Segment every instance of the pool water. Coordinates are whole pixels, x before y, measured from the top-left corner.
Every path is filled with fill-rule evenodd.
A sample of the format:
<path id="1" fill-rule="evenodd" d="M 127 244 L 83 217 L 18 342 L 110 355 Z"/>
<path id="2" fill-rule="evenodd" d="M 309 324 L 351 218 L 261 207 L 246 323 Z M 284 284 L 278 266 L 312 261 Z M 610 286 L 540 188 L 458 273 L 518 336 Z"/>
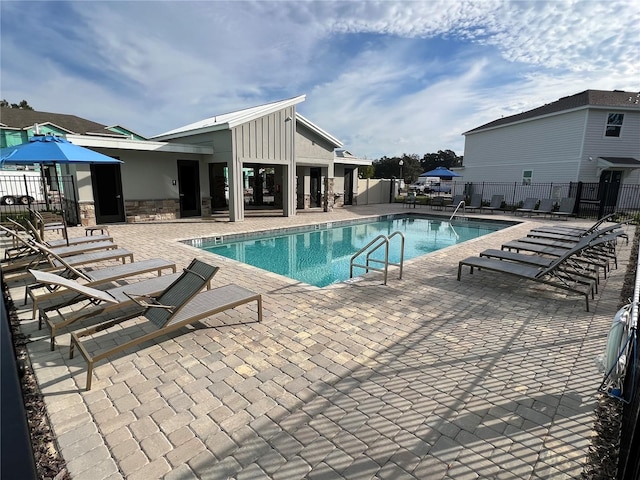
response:
<path id="1" fill-rule="evenodd" d="M 318 287 L 323 287 L 350 279 L 350 257 L 379 235 L 389 235 L 399 230 L 405 237 L 405 261 L 410 259 L 503 229 L 514 224 L 509 222 L 465 221 L 448 221 L 441 218 L 408 217 L 396 218 L 365 223 L 317 227 L 313 230 L 273 234 L 266 237 L 264 233 L 252 238 L 245 237 L 238 241 L 218 240 L 191 243 L 212 253 L 226 257 Z M 390 239 L 389 262 L 396 263 L 400 262 L 400 235 Z M 384 259 L 384 248 L 381 247 L 371 258 Z M 364 268 L 354 267 L 354 277 L 365 273 Z M 364 264 L 366 259 L 363 255 L 356 263 Z"/>

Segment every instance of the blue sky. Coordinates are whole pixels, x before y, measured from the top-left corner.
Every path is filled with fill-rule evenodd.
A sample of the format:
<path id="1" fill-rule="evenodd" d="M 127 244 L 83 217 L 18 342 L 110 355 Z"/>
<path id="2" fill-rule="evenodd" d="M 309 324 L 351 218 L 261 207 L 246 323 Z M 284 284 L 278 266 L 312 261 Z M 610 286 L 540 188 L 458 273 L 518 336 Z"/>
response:
<path id="1" fill-rule="evenodd" d="M 464 154 L 463 132 L 500 117 L 518 113 L 588 89 L 640 91 L 640 2 L 622 0 L 600 1 L 552 1 L 436 0 L 423 2 L 239 1 L 134 1 L 30 2 L 1 0 L 0 5 L 0 97 L 14 104 L 25 98 L 36 110 L 73 114 L 108 125 L 120 124 L 148 137 L 215 115 L 306 94 L 306 101 L 297 106 L 300 113 L 337 138 L 355 155 L 372 159 L 406 153 L 421 155 L 447 148 Z"/>

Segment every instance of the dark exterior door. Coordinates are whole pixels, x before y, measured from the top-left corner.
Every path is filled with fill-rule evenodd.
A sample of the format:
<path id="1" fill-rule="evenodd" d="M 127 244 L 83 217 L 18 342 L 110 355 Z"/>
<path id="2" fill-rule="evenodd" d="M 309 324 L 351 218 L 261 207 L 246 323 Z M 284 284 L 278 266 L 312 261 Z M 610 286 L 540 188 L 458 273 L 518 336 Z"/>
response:
<path id="1" fill-rule="evenodd" d="M 599 187 L 599 195 L 600 207 L 599 218 L 612 213 L 616 210 L 617 201 L 622 177 L 622 171 L 617 170 L 605 170 L 601 173 Z"/>
<path id="2" fill-rule="evenodd" d="M 199 165 L 199 161 L 183 160 L 178 160 L 177 164 L 178 168 L 179 198 L 180 196 L 180 214 L 181 218 L 197 216 L 201 216 L 200 194 Z"/>
<path id="3" fill-rule="evenodd" d="M 320 207 L 322 198 L 321 197 L 321 168 L 310 168 L 310 207 Z"/>
<path id="4" fill-rule="evenodd" d="M 122 191 L 121 173 L 120 164 L 91 164 L 91 171 L 92 183 L 95 207 L 96 224 L 111 223 L 125 222 L 125 215 Z"/>
<path id="5" fill-rule="evenodd" d="M 353 205 L 353 189 L 354 169 L 346 169 L 344 177 L 344 205 Z"/>

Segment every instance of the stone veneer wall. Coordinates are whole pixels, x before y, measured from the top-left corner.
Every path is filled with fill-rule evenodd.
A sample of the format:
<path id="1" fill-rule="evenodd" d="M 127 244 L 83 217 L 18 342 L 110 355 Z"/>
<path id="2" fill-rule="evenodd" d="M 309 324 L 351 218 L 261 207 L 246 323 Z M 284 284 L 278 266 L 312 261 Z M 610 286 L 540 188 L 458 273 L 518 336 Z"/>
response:
<path id="1" fill-rule="evenodd" d="M 161 200 L 147 200 L 125 201 L 126 223 L 130 223 L 159 220 L 171 220 L 180 218 L 180 205 L 178 199 L 163 199 Z"/>
<path id="2" fill-rule="evenodd" d="M 92 226 L 96 226 L 95 207 L 93 202 L 80 202 L 79 205 L 80 215 L 80 219 L 81 225 L 85 227 Z"/>

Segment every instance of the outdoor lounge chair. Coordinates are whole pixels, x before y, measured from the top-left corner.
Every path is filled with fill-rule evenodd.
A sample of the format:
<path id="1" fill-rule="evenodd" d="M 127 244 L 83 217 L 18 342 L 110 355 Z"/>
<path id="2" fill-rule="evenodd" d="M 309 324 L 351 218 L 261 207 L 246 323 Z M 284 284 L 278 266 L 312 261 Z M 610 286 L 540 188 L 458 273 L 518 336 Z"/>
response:
<path id="1" fill-rule="evenodd" d="M 41 237 L 44 238 L 45 232 L 50 231 L 59 232 L 66 240 L 67 236 L 67 230 L 66 221 L 64 215 L 57 215 L 50 212 L 46 212 L 43 214 L 37 210 L 33 209 L 28 209 L 32 217 L 35 221 L 35 226 L 39 229 Z M 45 220 L 45 214 L 47 218 Z"/>
<path id="2" fill-rule="evenodd" d="M 548 267 L 543 267 L 485 257 L 470 257 L 459 262 L 457 280 L 460 281 L 463 266 L 469 266 L 472 275 L 474 268 L 487 270 L 500 273 L 505 273 L 516 277 L 551 286 L 572 293 L 583 295 L 586 303 L 586 311 L 589 311 L 589 297 L 595 298 L 596 283 L 594 279 L 577 273 L 568 263 L 573 256 L 588 246 L 588 242 L 584 242 L 567 251 L 564 256 L 556 258 Z"/>
<path id="3" fill-rule="evenodd" d="M 460 204 L 460 203 L 465 201 L 465 195 L 463 194 L 458 194 L 453 196 L 452 202 L 451 204 L 446 206 L 446 208 L 451 208 L 449 209 L 455 210 Z"/>
<path id="4" fill-rule="evenodd" d="M 49 248 L 62 257 L 92 251 L 114 249 L 119 248 L 111 239 L 107 240 L 101 240 L 90 242 L 84 242 L 72 244 L 67 244 L 66 240 L 61 243 L 55 243 L 45 242 L 36 228 L 27 220 L 27 224 L 36 242 Z"/>
<path id="5" fill-rule="evenodd" d="M 605 235 L 614 232 L 618 232 L 618 237 L 625 233 L 620 229 L 626 224 L 622 223 L 616 223 L 606 227 L 598 229 L 582 236 L 567 235 L 562 233 L 554 233 L 542 232 L 536 229 L 531 230 L 526 236 L 518 240 L 519 241 L 555 246 L 562 246 L 561 243 L 575 244 L 585 238 L 594 238 L 601 235 Z"/>
<path id="6" fill-rule="evenodd" d="M 485 206 L 481 207 L 481 211 L 488 210 L 492 212 L 496 210 L 500 210 L 502 206 L 502 204 L 504 200 L 504 195 L 497 194 L 492 196 L 489 206 Z"/>
<path id="7" fill-rule="evenodd" d="M 552 217 L 563 218 L 568 219 L 568 217 L 574 215 L 575 199 L 576 198 L 566 197 L 561 199 L 558 210 L 551 213 Z"/>
<path id="8" fill-rule="evenodd" d="M 502 245 L 503 250 L 527 251 L 557 257 L 563 256 L 564 252 L 573 248 L 579 243 L 590 242 L 589 255 L 594 262 L 599 262 L 608 268 L 609 260 L 613 260 L 617 269 L 617 258 L 615 252 L 615 240 L 625 232 L 618 230 L 620 224 L 615 225 L 595 232 L 581 238 L 572 237 L 561 240 L 529 237 L 525 237 L 518 240 L 510 241 Z"/>
<path id="9" fill-rule="evenodd" d="M 507 250 L 493 249 L 487 249 L 479 253 L 479 257 L 485 257 L 539 267 L 548 268 L 556 261 L 558 257 L 552 257 L 533 254 L 526 254 Z M 587 255 L 583 256 L 576 254 L 575 258 L 571 260 L 570 266 L 574 272 L 594 280 L 595 282 L 595 293 L 598 293 L 597 288 L 600 278 L 599 272 L 601 268 L 604 273 L 604 279 L 607 271 L 606 264 L 604 265 L 600 262 L 595 262 Z M 566 255 L 566 250 L 564 254 L 559 256 Z M 584 249 L 588 250 L 589 246 Z"/>
<path id="10" fill-rule="evenodd" d="M 528 213 L 530 217 L 533 210 L 534 210 L 538 202 L 538 198 L 530 197 L 529 197 L 524 200 L 523 206 L 521 208 L 517 208 L 514 212 L 514 214 L 522 213 L 523 217 L 525 213 Z"/>
<path id="11" fill-rule="evenodd" d="M 607 227 L 601 227 L 604 223 L 612 219 L 612 218 L 618 214 L 614 213 L 606 216 L 600 219 L 591 226 L 587 228 L 571 226 L 564 226 L 558 225 L 537 227 L 532 229 L 529 233 L 534 234 L 540 234 L 544 233 L 555 234 L 559 234 L 568 237 L 573 237 L 577 239 L 583 237 Z M 624 234 L 619 235 L 626 239 L 628 245 L 628 235 Z M 619 223 L 614 223 L 614 225 L 622 225 L 627 222 L 621 222 Z"/>
<path id="12" fill-rule="evenodd" d="M 544 215 L 550 215 L 553 210 L 555 203 L 554 199 L 542 199 L 539 204 L 537 208 L 533 209 L 529 214 Z"/>
<path id="13" fill-rule="evenodd" d="M 164 270 L 170 270 L 176 274 L 176 264 L 167 260 L 156 258 L 90 270 L 68 264 L 64 258 L 59 257 L 53 253 L 49 253 L 57 262 L 64 266 L 63 270 L 57 273 L 58 276 L 77 281 L 86 286 L 95 287 L 106 284 L 153 272 L 160 276 Z M 25 298 L 24 303 L 30 297 L 32 301 L 32 319 L 36 317 L 38 307 L 41 302 L 51 301 L 69 292 L 58 285 L 34 283 L 26 286 Z M 44 292 L 37 292 L 44 289 Z"/>
<path id="14" fill-rule="evenodd" d="M 29 259 L 20 259 L 10 264 L 5 272 L 5 266 L 2 267 L 4 280 L 7 282 L 15 282 L 32 278 L 28 270 L 35 269 L 52 272 L 61 271 L 66 267 L 48 254 L 47 247 L 34 242 L 31 246 L 34 253 L 33 258 Z M 131 262 L 135 261 L 133 253 L 128 250 L 121 248 L 115 249 L 89 252 L 71 256 L 63 257 L 66 263 L 75 267 L 113 260 L 117 260 L 126 263 L 127 259 Z"/>
<path id="15" fill-rule="evenodd" d="M 13 226 L 15 231 L 4 232 L 13 237 L 22 233 L 24 241 L 34 240 L 41 244 L 45 244 L 52 247 L 68 246 L 78 244 L 91 243 L 101 241 L 113 241 L 113 237 L 106 235 L 85 236 L 79 237 L 73 237 L 55 240 L 50 240 L 46 242 L 42 242 L 42 236 L 36 227 L 35 227 L 29 221 L 30 229 L 12 219 L 7 219 Z M 14 245 L 20 242 L 14 238 Z"/>
<path id="16" fill-rule="evenodd" d="M 549 266 L 554 259 L 565 255 L 568 248 L 557 248 L 540 246 L 535 244 L 527 244 L 523 242 L 521 248 L 507 249 L 488 249 L 481 252 L 480 256 L 516 261 L 538 266 Z M 582 239 L 573 246 L 586 243 L 589 245 L 581 251 L 577 261 L 584 264 L 593 266 L 597 269 L 603 268 L 605 279 L 609 268 L 609 258 L 615 258 L 615 248 L 611 246 L 620 234 L 619 230 L 615 232 L 602 235 L 596 235 Z M 532 251 L 534 255 L 523 254 L 519 251 Z"/>
<path id="17" fill-rule="evenodd" d="M 87 372 L 86 389 L 90 390 L 94 364 L 98 361 L 125 350 L 229 309 L 255 301 L 256 303 L 258 322 L 262 321 L 262 299 L 261 295 L 242 287 L 232 284 L 201 292 L 201 291 L 218 269 L 195 259 L 188 268 L 161 294 L 152 299 L 141 301 L 132 297 L 145 311 L 135 317 L 127 315 L 79 332 L 71 332 L 70 359 L 73 357 L 76 346 L 87 362 Z M 117 324 L 122 328 L 125 321 L 134 321 L 131 330 L 138 331 L 138 321 L 146 322 L 153 330 L 132 338 L 133 334 L 129 335 L 125 325 L 123 329 L 128 333 L 123 336 L 121 330 L 115 333 L 114 341 L 124 338 L 129 339 L 122 343 L 94 354 L 90 353 L 81 339 L 101 331 L 97 342 L 104 345 L 102 335 L 107 335 L 111 341 L 109 329 Z"/>
<path id="18" fill-rule="evenodd" d="M 51 344 L 51 350 L 55 349 L 55 338 L 58 331 L 62 328 L 85 319 L 107 314 L 115 310 L 136 305 L 130 296 L 155 296 L 166 290 L 182 273 L 175 273 L 156 277 L 104 290 L 82 284 L 51 273 L 32 270 L 30 272 L 38 283 L 46 283 L 64 288 L 66 292 L 46 302 L 39 302 L 38 329 L 42 329 L 42 324 L 46 323 L 50 330 Z"/>
<path id="19" fill-rule="evenodd" d="M 482 195 L 480 194 L 472 194 L 471 199 L 469 205 L 466 205 L 466 209 L 473 210 L 478 210 L 482 208 Z"/>
<path id="20" fill-rule="evenodd" d="M 40 236 L 36 235 L 36 239 L 27 239 L 1 225 L 0 229 L 12 237 L 19 246 L 8 250 L 5 254 L 5 259 L 0 264 L 4 272 L 10 272 L 34 267 L 39 263 L 46 262 L 46 256 L 42 256 L 42 249 L 47 248 L 61 257 L 67 257 L 95 251 L 114 250 L 118 250 L 117 245 L 110 241 L 102 241 L 66 246 L 56 246 L 52 247 L 37 241 Z"/>

